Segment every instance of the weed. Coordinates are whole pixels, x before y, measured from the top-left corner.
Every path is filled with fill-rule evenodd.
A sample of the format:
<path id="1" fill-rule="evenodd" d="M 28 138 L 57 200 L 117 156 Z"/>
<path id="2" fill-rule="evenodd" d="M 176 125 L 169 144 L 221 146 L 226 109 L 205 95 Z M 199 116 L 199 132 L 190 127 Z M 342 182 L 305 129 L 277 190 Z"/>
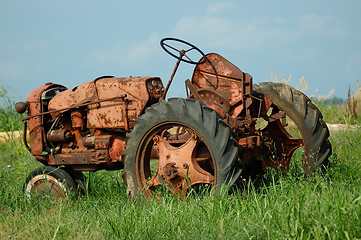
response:
<path id="1" fill-rule="evenodd" d="M 0 86 L 0 132 L 5 132 L 22 130 L 23 126 L 21 119 L 23 116 L 14 111 L 14 106 L 15 104 L 8 95 L 7 90 L 4 88 Z"/>

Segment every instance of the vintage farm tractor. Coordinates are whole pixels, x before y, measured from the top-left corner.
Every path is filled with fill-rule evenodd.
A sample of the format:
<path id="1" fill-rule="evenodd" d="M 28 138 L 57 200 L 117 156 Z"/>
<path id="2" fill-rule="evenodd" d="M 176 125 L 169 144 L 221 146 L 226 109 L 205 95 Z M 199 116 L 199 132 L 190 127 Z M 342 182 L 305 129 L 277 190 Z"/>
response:
<path id="1" fill-rule="evenodd" d="M 217 191 L 223 183 L 231 186 L 236 185 L 243 179 L 251 179 L 266 172 L 267 167 L 273 167 L 279 170 L 289 170 L 292 155 L 297 148 L 303 147 L 303 161 L 302 166 L 307 176 L 319 168 L 323 170 L 328 164 L 328 158 L 331 154 L 328 129 L 319 110 L 304 94 L 285 84 L 268 82 L 253 85 L 251 75 L 245 73 L 220 55 L 212 53 L 206 55 L 194 45 L 175 38 L 166 38 L 161 40 L 161 46 L 169 54 L 178 59 L 166 88 L 159 77 L 133 77 L 119 78 L 104 76 L 70 89 L 58 84 L 48 83 L 32 91 L 28 96 L 26 102 L 17 103 L 15 107 L 18 113 L 28 112 L 28 116 L 24 118 L 24 144 L 34 157 L 45 166 L 35 170 L 29 175 L 24 186 L 26 195 L 41 194 L 50 194 L 54 196 L 65 196 L 72 192 L 77 194 L 84 185 L 84 176 L 81 171 L 114 170 L 123 169 L 122 175 L 127 187 L 127 194 L 132 198 L 142 195 L 153 196 L 157 190 L 165 187 L 176 195 L 185 196 L 189 190 L 204 186 L 214 186 Z M 164 100 L 179 65 L 181 61 L 196 65 L 191 80 L 185 80 L 188 99 L 176 98 Z M 294 138 L 288 131 L 288 126 L 298 130 L 299 136 Z M 194 61 L 190 55 L 195 52 L 200 54 L 200 61 Z M 289 120 L 293 121 L 287 126 Z"/>

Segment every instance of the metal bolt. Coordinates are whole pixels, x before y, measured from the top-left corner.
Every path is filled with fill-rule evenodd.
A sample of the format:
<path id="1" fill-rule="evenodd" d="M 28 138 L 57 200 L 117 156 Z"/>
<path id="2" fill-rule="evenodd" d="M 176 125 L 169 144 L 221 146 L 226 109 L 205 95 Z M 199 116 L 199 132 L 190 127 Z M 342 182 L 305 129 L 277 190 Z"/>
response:
<path id="1" fill-rule="evenodd" d="M 154 144 L 155 143 L 159 143 L 160 141 L 160 137 L 157 135 L 153 137 Z"/>
<path id="2" fill-rule="evenodd" d="M 65 139 L 67 139 L 71 138 L 72 134 L 71 132 L 66 132 L 65 135 Z"/>
<path id="3" fill-rule="evenodd" d="M 56 153 L 60 151 L 61 147 L 60 146 L 57 146 L 57 148 L 56 146 L 54 150 Z"/>
<path id="4" fill-rule="evenodd" d="M 70 142 L 69 145 L 70 148 L 72 149 L 76 148 L 76 144 L 74 142 Z"/>

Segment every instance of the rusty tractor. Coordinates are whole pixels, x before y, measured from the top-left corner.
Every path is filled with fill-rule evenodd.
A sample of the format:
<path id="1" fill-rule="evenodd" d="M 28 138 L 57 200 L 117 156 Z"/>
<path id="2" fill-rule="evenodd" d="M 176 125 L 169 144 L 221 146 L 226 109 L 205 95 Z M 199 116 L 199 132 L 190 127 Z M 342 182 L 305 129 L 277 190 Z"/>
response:
<path id="1" fill-rule="evenodd" d="M 32 91 L 24 102 L 16 103 L 16 111 L 20 113 L 27 111 L 28 115 L 24 119 L 24 144 L 37 161 L 45 165 L 35 170 L 28 176 L 24 185 L 25 194 L 30 197 L 36 194 L 49 194 L 55 197 L 63 197 L 71 193 L 78 194 L 84 192 L 84 178 L 83 171 L 112 170 L 122 170 L 122 175 L 127 187 L 127 193 L 132 199 L 141 196 L 153 197 L 159 189 L 167 189 L 176 195 L 183 197 L 192 189 L 209 186 L 218 191 L 222 185 L 235 186 L 243 179 L 253 179 L 265 173 L 269 166 L 284 171 L 289 170 L 291 158 L 296 149 L 303 147 L 302 167 L 306 176 L 318 169 L 325 170 L 331 151 L 328 129 L 318 108 L 301 92 L 285 84 L 269 82 L 253 84 L 251 75 L 242 71 L 223 57 L 215 53 L 204 54 L 199 48 L 183 40 L 172 38 L 165 38 L 160 41 L 162 49 L 178 60 L 165 88 L 159 77 L 134 77 L 118 78 L 110 76 L 104 76 L 70 89 L 58 84 L 48 83 Z M 187 98 L 173 98 L 164 100 L 181 61 L 196 65 L 191 80 L 185 80 Z M 298 130 L 298 136 L 291 135 L 289 128 Z M 197 54 L 199 61 L 195 61 L 192 54 Z"/>

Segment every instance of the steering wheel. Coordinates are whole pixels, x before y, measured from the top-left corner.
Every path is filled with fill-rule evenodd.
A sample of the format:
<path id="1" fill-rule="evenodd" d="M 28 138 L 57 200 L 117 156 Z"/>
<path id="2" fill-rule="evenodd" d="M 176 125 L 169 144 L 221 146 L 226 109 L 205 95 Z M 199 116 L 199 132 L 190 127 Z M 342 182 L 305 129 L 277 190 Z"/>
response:
<path id="1" fill-rule="evenodd" d="M 173 57 L 181 61 L 183 61 L 192 64 L 202 64 L 206 62 L 206 58 L 204 53 L 198 48 L 192 44 L 189 43 L 183 40 L 175 38 L 163 38 L 160 42 L 160 44 L 164 51 L 166 52 Z M 186 54 L 191 51 L 194 50 L 198 52 L 202 57 L 202 61 L 194 61 Z M 174 47 L 167 43 L 165 42 L 179 42 L 183 44 L 187 47 L 190 47 L 186 50 L 182 49 L 183 50 L 180 50 Z M 179 57 L 174 53 L 173 52 L 175 52 L 179 53 Z M 183 58 L 184 55 L 186 59 Z M 172 53 L 171 50 L 173 50 L 173 51 Z"/>

